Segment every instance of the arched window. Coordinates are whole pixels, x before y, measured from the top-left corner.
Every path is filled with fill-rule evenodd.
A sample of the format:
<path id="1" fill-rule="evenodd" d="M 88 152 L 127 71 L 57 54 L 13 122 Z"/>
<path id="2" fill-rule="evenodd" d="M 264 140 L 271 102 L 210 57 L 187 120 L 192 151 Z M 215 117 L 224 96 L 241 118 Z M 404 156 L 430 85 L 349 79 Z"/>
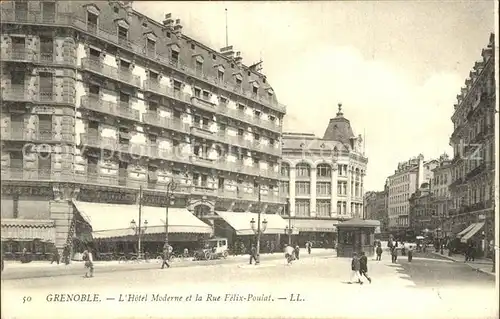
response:
<path id="1" fill-rule="evenodd" d="M 317 177 L 331 177 L 331 166 L 327 164 L 319 164 L 317 167 Z"/>
<path id="2" fill-rule="evenodd" d="M 300 163 L 296 165 L 296 176 L 299 177 L 310 177 L 310 166 L 306 163 Z"/>
<path id="3" fill-rule="evenodd" d="M 281 175 L 285 177 L 289 177 L 290 173 L 290 167 L 288 163 L 281 163 Z"/>

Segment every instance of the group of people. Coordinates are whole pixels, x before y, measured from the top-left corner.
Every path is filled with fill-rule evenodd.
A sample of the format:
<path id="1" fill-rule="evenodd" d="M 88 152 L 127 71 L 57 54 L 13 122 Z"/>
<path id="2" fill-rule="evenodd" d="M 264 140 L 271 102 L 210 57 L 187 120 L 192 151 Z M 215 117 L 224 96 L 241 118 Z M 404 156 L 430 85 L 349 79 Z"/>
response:
<path id="1" fill-rule="evenodd" d="M 294 248 L 292 245 L 286 245 L 284 250 L 285 254 L 285 258 L 287 262 L 287 265 L 291 265 L 292 261 L 301 259 L 300 258 L 300 248 L 297 244 Z M 308 252 L 310 255 L 310 245 L 308 246 L 306 245 L 307 250 L 308 248 Z"/>
<path id="2" fill-rule="evenodd" d="M 365 277 L 368 281 L 371 284 L 372 280 L 368 275 L 368 260 L 365 254 L 365 252 L 361 252 L 361 256 L 359 258 L 356 252 L 354 252 L 353 257 L 351 261 L 351 277 L 349 283 L 356 283 L 363 284 L 362 277 Z"/>

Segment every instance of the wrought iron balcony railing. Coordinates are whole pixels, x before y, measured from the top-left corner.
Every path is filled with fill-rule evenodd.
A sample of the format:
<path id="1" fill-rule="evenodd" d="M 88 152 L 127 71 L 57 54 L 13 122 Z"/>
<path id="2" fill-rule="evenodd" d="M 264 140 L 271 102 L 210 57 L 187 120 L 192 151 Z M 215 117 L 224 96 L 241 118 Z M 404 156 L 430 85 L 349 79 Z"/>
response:
<path id="1" fill-rule="evenodd" d="M 125 84 L 133 86 L 137 88 L 142 88 L 140 77 L 136 75 L 133 75 L 131 71 L 118 68 L 108 65 L 98 60 L 90 58 L 83 58 L 81 61 L 81 65 L 82 69 L 95 73 L 102 75 L 102 76 L 110 78 Z"/>
<path id="2" fill-rule="evenodd" d="M 102 100 L 95 96 L 90 95 L 88 96 L 83 96 L 81 99 L 81 107 L 87 109 L 95 111 L 106 114 L 108 114 L 135 121 L 140 121 L 140 112 L 130 107 L 125 105 Z"/>
<path id="3" fill-rule="evenodd" d="M 51 131 L 39 131 L 31 129 L 15 130 L 11 128 L 2 129 L 1 136 L 1 140 L 20 141 L 47 142 L 63 142 L 72 143 L 74 139 L 72 133 L 68 133 Z"/>
<path id="4" fill-rule="evenodd" d="M 185 133 L 189 133 L 190 129 L 189 124 L 183 123 L 180 119 L 162 117 L 158 113 L 154 112 L 143 113 L 143 120 L 145 123 L 150 125 L 173 130 Z"/>
<path id="5" fill-rule="evenodd" d="M 59 95 L 52 91 L 47 91 L 47 89 L 41 89 L 37 91 L 25 85 L 19 84 L 20 85 L 15 84 L 8 86 L 2 88 L 2 100 L 7 101 L 19 102 L 40 103 L 51 103 L 74 104 L 74 96 L 70 93 Z"/>

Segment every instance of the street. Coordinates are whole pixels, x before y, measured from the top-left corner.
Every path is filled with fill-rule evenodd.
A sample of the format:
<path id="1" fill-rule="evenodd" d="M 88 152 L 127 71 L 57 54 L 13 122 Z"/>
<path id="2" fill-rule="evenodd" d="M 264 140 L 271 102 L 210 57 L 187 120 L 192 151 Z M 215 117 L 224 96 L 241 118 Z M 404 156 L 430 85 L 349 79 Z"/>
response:
<path id="1" fill-rule="evenodd" d="M 245 262 L 189 267 L 173 267 L 165 270 L 157 269 L 102 273 L 96 268 L 96 278 L 88 279 L 77 276 L 48 277 L 35 279 L 7 280 L 2 282 L 2 316 L 22 318 L 46 318 L 49 313 L 51 318 L 128 317 L 259 317 L 280 317 L 405 318 L 498 318 L 497 302 L 494 277 L 474 271 L 466 265 L 449 261 L 430 254 L 417 254 L 410 265 L 401 255 L 397 264 L 390 264 L 390 255 L 384 254 L 381 262 L 369 260 L 369 273 L 373 280 L 372 284 L 349 284 L 350 259 L 331 256 L 318 256 L 302 259 L 289 266 L 285 265 L 284 259 L 265 260 L 260 266 L 249 265 Z M 65 296 L 66 294 L 92 294 L 83 298 L 96 299 L 100 302 L 83 302 L 81 297 Z M 51 300 L 65 298 L 81 298 L 76 302 L 47 302 Z M 56 298 L 54 294 L 65 294 Z"/>

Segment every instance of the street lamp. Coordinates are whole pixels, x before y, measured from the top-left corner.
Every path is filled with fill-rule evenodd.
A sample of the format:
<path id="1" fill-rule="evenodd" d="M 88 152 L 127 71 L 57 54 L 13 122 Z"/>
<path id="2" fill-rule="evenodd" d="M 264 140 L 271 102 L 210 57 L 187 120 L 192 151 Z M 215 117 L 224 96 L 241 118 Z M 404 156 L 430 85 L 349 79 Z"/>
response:
<path id="1" fill-rule="evenodd" d="M 256 222 L 253 217 L 250 222 L 251 226 L 251 228 L 256 236 L 257 236 L 256 253 L 257 253 L 256 264 L 260 264 L 260 238 L 267 228 L 267 221 L 268 220 L 264 219 L 261 224 L 261 213 L 259 208 L 258 214 L 257 227 L 255 225 Z"/>
<path id="2" fill-rule="evenodd" d="M 170 205 L 174 205 L 175 199 L 173 195 L 173 193 L 176 189 L 177 185 L 174 180 L 171 180 L 167 185 L 166 195 L 165 218 L 165 245 L 168 245 L 168 217 L 169 217 L 168 213 L 169 207 Z"/>
<path id="3" fill-rule="evenodd" d="M 144 220 L 144 226 L 141 226 L 140 222 L 138 227 L 134 219 L 132 219 L 130 223 L 130 227 L 134 232 L 137 237 L 138 235 L 138 259 L 140 259 L 142 255 L 141 252 L 141 238 L 144 234 L 147 228 L 148 223 L 147 220 Z M 140 215 L 139 220 L 141 217 Z"/>
<path id="4" fill-rule="evenodd" d="M 288 226 L 286 226 L 285 230 L 285 234 L 289 235 L 288 236 L 288 245 L 291 245 L 291 237 L 293 233 L 293 229 L 291 223 L 291 213 L 289 200 L 287 198 L 287 202 L 286 206 L 288 210 Z"/>

